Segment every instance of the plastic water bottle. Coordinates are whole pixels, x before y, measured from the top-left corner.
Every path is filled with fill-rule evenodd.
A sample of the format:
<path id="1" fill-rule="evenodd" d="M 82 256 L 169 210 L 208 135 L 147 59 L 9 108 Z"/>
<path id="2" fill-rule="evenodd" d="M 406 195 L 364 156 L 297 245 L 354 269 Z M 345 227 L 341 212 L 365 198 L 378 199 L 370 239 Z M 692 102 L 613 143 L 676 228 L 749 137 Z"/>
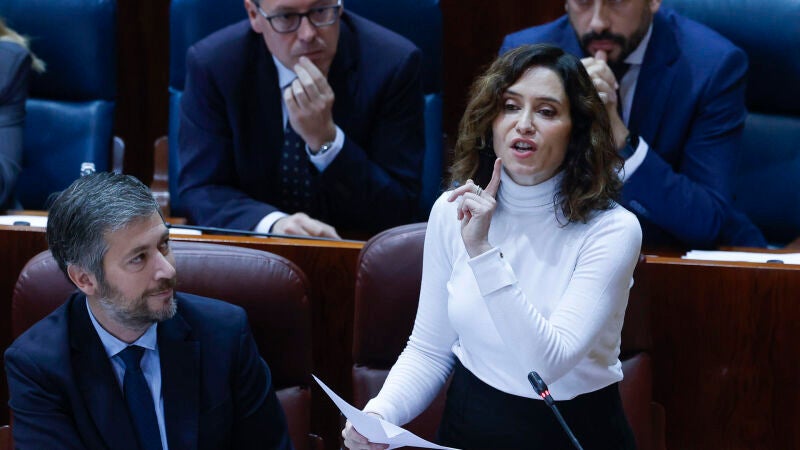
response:
<path id="1" fill-rule="evenodd" d="M 95 164 L 91 162 L 83 162 L 80 167 L 80 175 L 81 177 L 93 174 L 96 171 Z"/>

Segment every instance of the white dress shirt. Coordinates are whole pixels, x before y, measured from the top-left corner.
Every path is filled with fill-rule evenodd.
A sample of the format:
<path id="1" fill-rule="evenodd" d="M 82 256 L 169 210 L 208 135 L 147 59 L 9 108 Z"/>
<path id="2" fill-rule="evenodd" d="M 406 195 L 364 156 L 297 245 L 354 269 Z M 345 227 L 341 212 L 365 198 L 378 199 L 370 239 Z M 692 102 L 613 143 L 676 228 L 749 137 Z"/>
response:
<path id="1" fill-rule="evenodd" d="M 630 66 L 628 70 L 619 81 L 619 93 L 622 104 L 623 122 L 628 126 L 632 107 L 633 99 L 641 67 L 650 38 L 652 34 L 653 25 L 651 24 L 646 34 L 641 42 L 637 47 L 624 61 Z M 643 162 L 650 147 L 645 140 L 640 137 L 638 146 L 635 151 L 624 163 L 623 172 L 619 175 L 624 183 L 629 178 Z"/>

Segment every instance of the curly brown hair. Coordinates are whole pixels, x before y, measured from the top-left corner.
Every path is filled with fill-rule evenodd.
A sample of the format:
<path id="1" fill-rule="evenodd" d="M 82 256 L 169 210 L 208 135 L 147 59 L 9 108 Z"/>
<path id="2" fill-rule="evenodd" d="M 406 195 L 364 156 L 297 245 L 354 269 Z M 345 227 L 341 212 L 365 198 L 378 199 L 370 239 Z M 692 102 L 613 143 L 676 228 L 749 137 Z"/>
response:
<path id="1" fill-rule="evenodd" d="M 460 122 L 453 163 L 450 170 L 450 184 L 462 183 L 471 178 L 477 183 L 484 186 L 489 182 L 495 156 L 492 146 L 492 123 L 502 109 L 504 92 L 532 67 L 545 67 L 556 73 L 562 82 L 569 101 L 572 126 L 570 138 L 564 160 L 559 170 L 564 172 L 560 190 L 553 199 L 569 222 L 586 222 L 593 211 L 609 209 L 618 197 L 622 186 L 618 172 L 624 162 L 615 150 L 608 115 L 592 81 L 579 59 L 556 46 L 544 44 L 537 44 L 518 47 L 498 57 L 484 73 L 472 85 L 468 106 Z"/>

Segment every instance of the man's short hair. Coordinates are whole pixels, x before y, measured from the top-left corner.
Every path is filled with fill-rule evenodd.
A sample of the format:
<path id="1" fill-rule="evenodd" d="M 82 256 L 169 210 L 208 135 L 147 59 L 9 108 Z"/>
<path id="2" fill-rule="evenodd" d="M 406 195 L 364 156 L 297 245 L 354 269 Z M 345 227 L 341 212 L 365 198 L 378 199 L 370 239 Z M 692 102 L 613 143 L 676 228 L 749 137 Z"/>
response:
<path id="1" fill-rule="evenodd" d="M 151 217 L 153 213 L 160 213 L 159 207 L 148 188 L 136 178 L 128 175 L 108 173 L 103 172 L 84 176 L 75 181 L 55 198 L 49 211 L 46 236 L 50 250 L 62 271 L 69 278 L 66 268 L 70 265 L 75 265 L 95 275 L 99 281 L 104 282 L 103 259 L 108 249 L 105 234 L 126 228 L 131 223 Z"/>

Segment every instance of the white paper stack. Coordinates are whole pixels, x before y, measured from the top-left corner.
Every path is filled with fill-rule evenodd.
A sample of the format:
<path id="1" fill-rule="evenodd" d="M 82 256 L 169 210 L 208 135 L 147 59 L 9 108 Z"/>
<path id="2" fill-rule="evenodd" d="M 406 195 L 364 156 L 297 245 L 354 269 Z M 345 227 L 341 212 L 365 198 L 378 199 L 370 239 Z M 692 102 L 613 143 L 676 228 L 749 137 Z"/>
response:
<path id="1" fill-rule="evenodd" d="M 718 261 L 735 262 L 758 262 L 762 263 L 771 262 L 780 262 L 786 264 L 800 264 L 800 253 L 765 253 L 743 252 L 719 251 L 705 251 L 693 250 L 686 253 L 682 258 L 688 259 Z"/>

